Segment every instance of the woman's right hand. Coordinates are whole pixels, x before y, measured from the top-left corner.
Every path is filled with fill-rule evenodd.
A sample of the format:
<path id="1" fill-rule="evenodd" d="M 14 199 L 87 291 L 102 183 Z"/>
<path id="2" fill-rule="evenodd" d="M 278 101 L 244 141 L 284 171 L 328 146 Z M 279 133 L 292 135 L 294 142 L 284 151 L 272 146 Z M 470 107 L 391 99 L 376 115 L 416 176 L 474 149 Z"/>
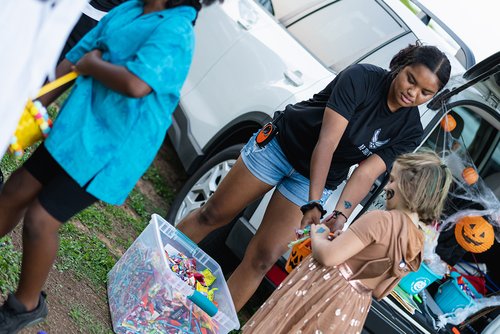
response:
<path id="1" fill-rule="evenodd" d="M 320 211 L 316 208 L 312 208 L 312 209 L 305 212 L 302 218 L 301 223 L 301 229 L 308 225 L 314 225 L 320 223 L 321 215 Z"/>
<path id="2" fill-rule="evenodd" d="M 92 68 L 96 62 L 102 59 L 102 51 L 97 49 L 95 49 L 85 54 L 76 64 L 73 68 L 73 70 L 75 70 L 80 74 L 85 76 L 90 74 L 89 73 L 91 72 Z"/>

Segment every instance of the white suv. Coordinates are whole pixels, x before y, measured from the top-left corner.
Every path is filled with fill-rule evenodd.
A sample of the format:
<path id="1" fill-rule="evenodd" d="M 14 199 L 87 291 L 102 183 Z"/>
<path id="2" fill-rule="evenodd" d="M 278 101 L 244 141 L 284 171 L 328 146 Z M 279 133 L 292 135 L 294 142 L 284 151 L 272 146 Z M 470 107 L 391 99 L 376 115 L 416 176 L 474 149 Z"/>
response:
<path id="1" fill-rule="evenodd" d="M 353 63 L 362 62 L 388 67 L 391 58 L 396 52 L 417 40 L 436 46 L 452 55 L 452 74 L 460 74 L 474 64 L 474 56 L 460 39 L 450 32 L 446 41 L 426 24 L 438 28 L 444 26 L 424 12 L 418 12 L 419 18 L 399 0 L 260 0 L 265 6 L 251 0 L 229 0 L 218 6 L 211 6 L 201 11 L 196 26 L 197 39 L 194 60 L 188 77 L 182 91 L 180 104 L 175 113 L 169 136 L 187 173 L 194 176 L 187 184 L 195 185 L 200 177 L 209 170 L 224 176 L 239 153 L 239 149 L 255 131 L 268 121 L 276 110 L 282 110 L 286 105 L 307 99 L 325 87 L 340 70 Z M 221 178 L 214 175 L 214 184 L 207 183 L 202 189 L 180 195 L 189 198 L 183 203 L 176 202 L 171 212 L 176 212 L 175 217 L 170 216 L 171 221 L 177 221 L 191 210 L 202 205 L 215 189 Z M 206 163 L 216 155 L 220 158 Z"/>
<path id="2" fill-rule="evenodd" d="M 474 64 L 474 57 L 468 48 L 450 31 L 446 40 L 427 25 L 446 33 L 444 25 L 425 10 L 418 9 L 416 0 L 411 6 L 412 11 L 398 0 L 298 0 L 226 0 L 221 6 L 214 5 L 203 10 L 196 24 L 197 43 L 194 61 L 182 93 L 169 136 L 186 170 L 190 176 L 173 203 L 167 218 L 173 225 L 191 211 L 203 205 L 216 189 L 237 158 L 241 148 L 251 135 L 270 119 L 276 110 L 283 110 L 286 105 L 307 99 L 325 87 L 338 72 L 352 63 L 363 62 L 387 67 L 392 56 L 399 50 L 417 40 L 436 46 L 451 55 L 453 77 L 446 90 L 426 106 L 419 108 L 426 139 L 444 116 L 441 101 L 448 101 L 448 107 L 464 118 L 464 139 L 484 180 L 499 191 L 500 159 L 500 114 L 498 107 L 500 93 L 498 75 L 490 79 L 495 70 L 481 77 L 483 71 L 495 67 L 498 72 L 499 56 L 493 56 L 472 68 L 465 79 L 461 75 Z M 224 244 L 238 257 L 242 258 L 247 244 L 257 229 L 270 196 L 268 193 L 264 198 L 251 205 L 227 227 L 213 233 L 201 245 L 224 266 L 230 256 Z M 429 319 L 424 316 L 411 317 L 389 297 L 380 302 L 375 301 L 365 326 L 365 332 L 403 333 L 433 333 Z M 379 195 L 383 180 L 379 180 L 373 187 L 370 193 L 352 215 L 351 222 L 360 211 L 382 205 Z M 278 263 L 268 276 L 271 282 L 278 283 L 282 272 Z M 326 204 L 327 211 L 331 211 L 343 187 L 341 184 Z M 472 79 L 480 82 L 466 83 Z"/>

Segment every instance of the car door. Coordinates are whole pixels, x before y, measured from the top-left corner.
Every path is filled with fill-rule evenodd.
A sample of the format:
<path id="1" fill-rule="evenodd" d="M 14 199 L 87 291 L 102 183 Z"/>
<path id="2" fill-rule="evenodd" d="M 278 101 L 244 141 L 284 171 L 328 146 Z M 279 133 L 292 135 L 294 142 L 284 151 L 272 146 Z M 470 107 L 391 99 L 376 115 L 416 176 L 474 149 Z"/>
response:
<path id="1" fill-rule="evenodd" d="M 231 46 L 224 50 L 222 56 L 215 61 L 196 84 L 185 89 L 181 98 L 181 104 L 189 119 L 191 132 L 202 149 L 229 123 L 245 114 L 257 112 L 272 115 L 280 103 L 323 78 L 333 74 L 311 55 L 293 38 L 285 30 L 266 10 L 252 0 L 236 0 L 226 1 L 205 14 L 212 16 L 205 26 L 224 24 L 232 34 L 238 29 L 238 37 Z M 210 40 L 210 36 L 196 36 L 200 40 Z M 192 71 L 198 71 L 197 62 Z M 217 29 L 219 34 L 224 34 L 223 30 Z M 227 21 L 217 24 L 216 20 Z M 199 55 L 202 59 L 205 55 Z"/>
<path id="2" fill-rule="evenodd" d="M 199 13 L 195 26 L 195 46 L 193 60 L 187 77 L 181 92 L 181 96 L 185 96 L 198 85 L 200 81 L 210 69 L 242 36 L 244 32 L 238 24 L 238 20 L 240 16 L 238 7 L 231 1 L 222 6 L 214 5 L 203 8 Z"/>

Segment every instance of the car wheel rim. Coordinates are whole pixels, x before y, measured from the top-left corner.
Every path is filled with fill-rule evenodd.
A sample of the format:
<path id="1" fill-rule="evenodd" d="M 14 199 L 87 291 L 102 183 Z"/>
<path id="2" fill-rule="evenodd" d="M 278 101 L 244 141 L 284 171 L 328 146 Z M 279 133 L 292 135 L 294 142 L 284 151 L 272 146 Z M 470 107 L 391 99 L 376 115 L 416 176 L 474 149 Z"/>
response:
<path id="1" fill-rule="evenodd" d="M 222 180 L 228 173 L 237 160 L 231 159 L 222 162 L 214 166 L 198 179 L 188 192 L 180 205 L 175 218 L 175 225 L 190 212 L 203 206 L 206 202 L 213 194 Z"/>

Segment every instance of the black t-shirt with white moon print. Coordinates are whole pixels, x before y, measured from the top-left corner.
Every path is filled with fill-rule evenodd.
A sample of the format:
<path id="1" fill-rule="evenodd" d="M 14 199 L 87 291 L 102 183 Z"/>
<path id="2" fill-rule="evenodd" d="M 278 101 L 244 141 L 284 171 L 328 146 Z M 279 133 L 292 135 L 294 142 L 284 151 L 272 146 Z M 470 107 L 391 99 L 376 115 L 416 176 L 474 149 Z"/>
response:
<path id="1" fill-rule="evenodd" d="M 354 64 L 342 71 L 320 92 L 308 100 L 286 107 L 281 118 L 277 122 L 279 130 L 278 139 L 280 145 L 291 165 L 300 173 L 306 177 L 310 178 L 310 168 L 311 156 L 317 142 L 322 124 L 325 107 L 329 107 L 349 121 L 348 125 L 333 156 L 325 188 L 335 189 L 347 176 L 350 166 L 361 162 L 371 155 L 376 153 L 385 163 L 387 170 L 391 169 L 394 159 L 400 154 L 415 150 L 422 138 L 423 131 L 417 107 L 401 108 L 392 113 L 387 106 L 387 100 L 391 79 L 388 71 L 376 66 L 367 64 Z"/>

